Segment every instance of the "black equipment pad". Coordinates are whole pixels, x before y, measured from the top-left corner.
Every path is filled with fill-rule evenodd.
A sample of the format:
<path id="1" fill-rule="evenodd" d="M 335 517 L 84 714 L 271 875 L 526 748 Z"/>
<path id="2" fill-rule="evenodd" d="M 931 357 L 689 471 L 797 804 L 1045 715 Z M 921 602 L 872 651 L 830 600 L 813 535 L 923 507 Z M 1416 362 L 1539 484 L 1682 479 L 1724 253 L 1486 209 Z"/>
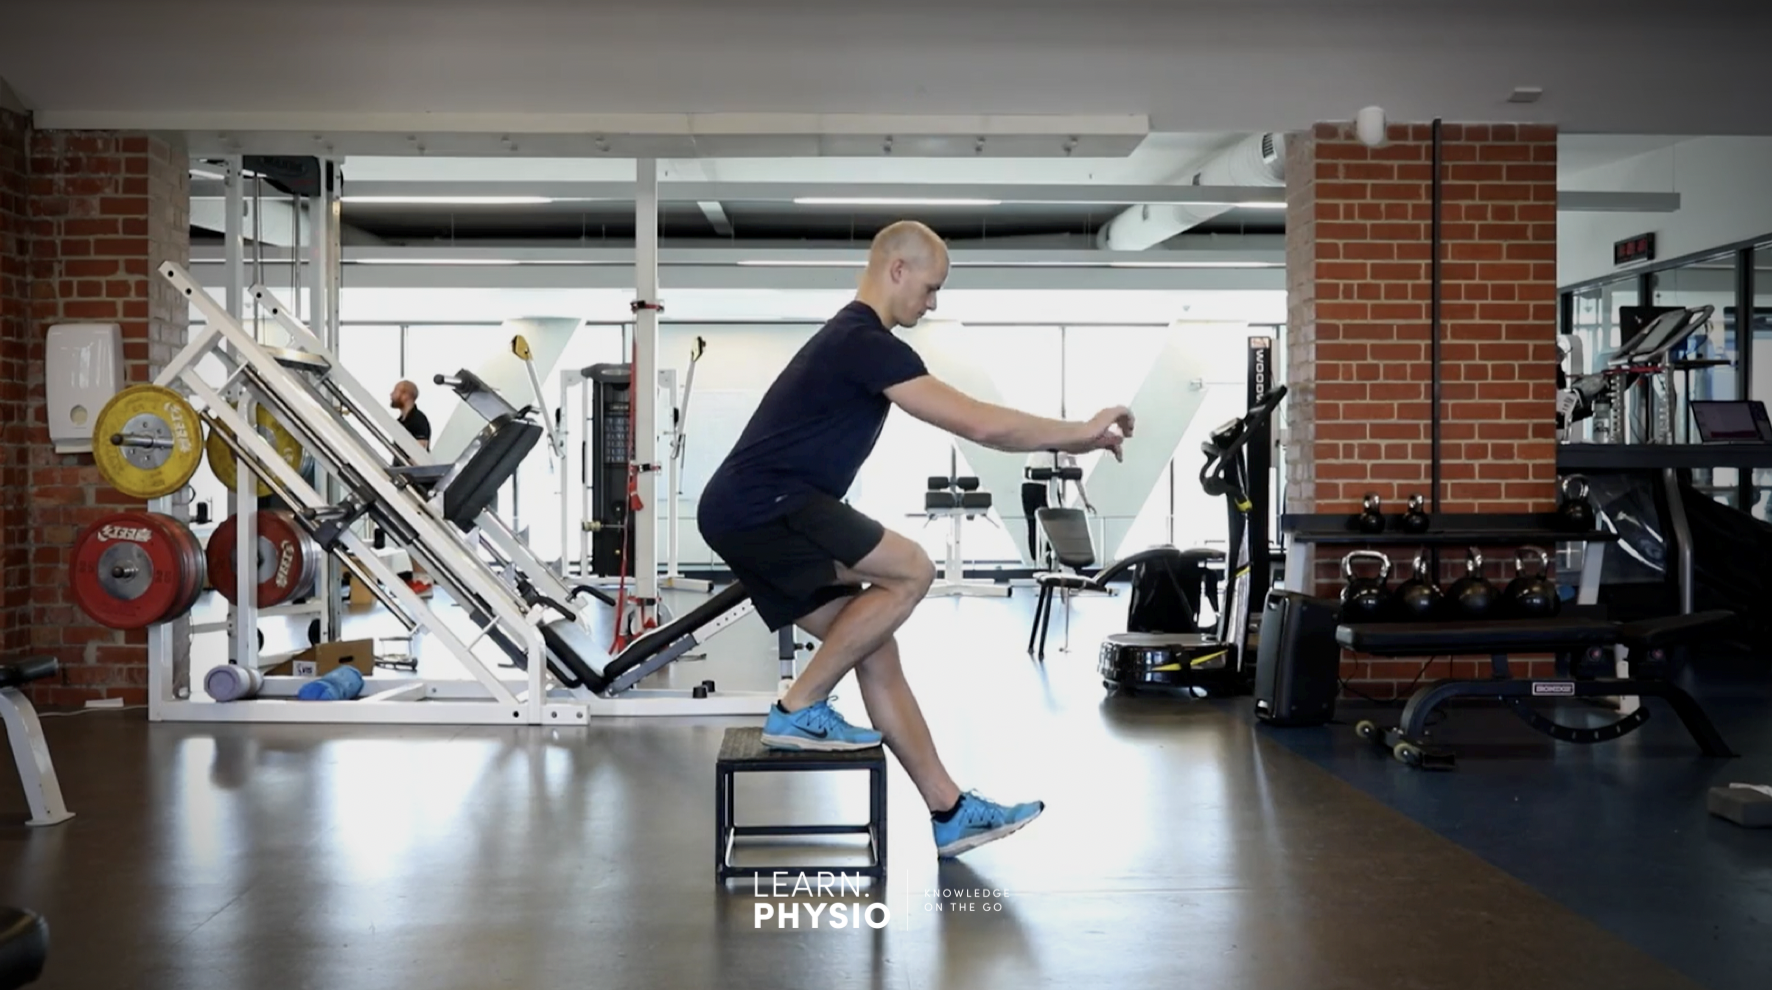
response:
<path id="1" fill-rule="evenodd" d="M 1522 651 L 1539 652 L 1575 651 L 1590 646 L 1621 642 L 1625 627 L 1614 621 L 1575 617 L 1558 617 L 1543 619 L 1515 619 L 1472 622 L 1416 623 L 1359 623 L 1339 625 L 1336 631 L 1336 641 L 1345 648 L 1374 655 L 1420 654 L 1442 655 L 1453 654 L 1491 655 Z"/>
<path id="2" fill-rule="evenodd" d="M 1688 633 L 1701 629 L 1720 626 L 1735 617 L 1735 613 L 1728 610 L 1710 610 L 1683 615 L 1676 615 L 1638 621 L 1624 625 L 1621 629 L 1620 641 L 1633 649 L 1660 646 L 1682 641 Z"/>
<path id="3" fill-rule="evenodd" d="M 0 688 L 17 687 L 30 682 L 54 676 L 58 671 L 57 658 L 44 656 L 12 661 L 0 662 Z"/>
<path id="4" fill-rule="evenodd" d="M 17 908 L 0 907 L 0 990 L 26 986 L 39 978 L 47 957 L 49 933 L 46 921 L 35 913 Z"/>
<path id="5" fill-rule="evenodd" d="M 524 458 L 541 438 L 543 427 L 525 420 L 509 419 L 491 426 L 491 432 L 444 491 L 444 517 L 465 532 L 476 528 L 478 514 L 496 500 L 500 488 L 515 474 Z"/>
<path id="6" fill-rule="evenodd" d="M 647 632 L 635 640 L 604 667 L 603 681 L 611 682 L 719 616 L 745 602 L 749 597 L 749 592 L 741 583 L 735 582 L 691 611 L 663 626 Z"/>

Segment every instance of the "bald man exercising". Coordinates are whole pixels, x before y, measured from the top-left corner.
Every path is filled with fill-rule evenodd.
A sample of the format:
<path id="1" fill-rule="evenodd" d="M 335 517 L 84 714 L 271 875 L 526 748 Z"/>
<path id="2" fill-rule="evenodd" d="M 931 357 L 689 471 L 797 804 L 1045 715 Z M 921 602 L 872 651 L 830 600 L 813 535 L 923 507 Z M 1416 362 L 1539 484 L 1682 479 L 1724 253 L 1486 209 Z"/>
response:
<path id="1" fill-rule="evenodd" d="M 706 541 L 748 589 L 758 613 L 772 631 L 794 623 L 822 641 L 807 667 L 768 715 L 762 741 L 773 749 L 849 750 L 889 745 L 916 785 L 932 814 L 938 856 L 947 858 L 1019 830 L 1044 810 L 1041 801 L 1005 806 L 960 791 L 943 766 L 903 672 L 894 635 L 929 590 L 936 568 L 920 546 L 841 502 L 876 441 L 892 406 L 956 435 L 995 449 L 1020 452 L 1110 450 L 1118 459 L 1123 438 L 1132 434 L 1133 416 L 1124 406 L 1105 409 L 1085 423 L 1050 420 L 974 400 L 932 376 L 918 354 L 892 331 L 913 326 L 933 309 L 948 272 L 948 254 L 940 238 L 923 224 L 900 221 L 875 237 L 857 296 L 803 346 L 766 393 L 734 448 L 708 481 L 698 505 L 698 526 Z M 853 668 L 874 730 L 852 726 L 828 704 L 831 689 Z"/>

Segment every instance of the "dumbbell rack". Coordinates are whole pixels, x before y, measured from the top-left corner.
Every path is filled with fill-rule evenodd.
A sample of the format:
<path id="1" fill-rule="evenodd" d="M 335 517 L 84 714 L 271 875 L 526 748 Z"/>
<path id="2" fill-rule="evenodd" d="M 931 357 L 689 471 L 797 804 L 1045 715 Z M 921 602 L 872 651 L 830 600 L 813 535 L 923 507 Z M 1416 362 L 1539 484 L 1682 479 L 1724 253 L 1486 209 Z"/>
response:
<path id="1" fill-rule="evenodd" d="M 544 645 L 530 608 L 480 557 L 483 550 L 497 566 L 516 570 L 557 601 L 569 601 L 567 590 L 490 511 L 478 518 L 477 538 L 446 522 L 418 489 L 389 473 L 392 465 L 428 466 L 435 462 L 345 370 L 319 339 L 286 313 L 267 289 L 256 285 L 251 292 L 289 336 L 293 352 L 264 346 L 178 265 L 168 262 L 159 272 L 206 315 L 206 323 L 155 380 L 200 399 L 212 432 L 219 423 L 242 471 L 262 480 L 312 528 L 339 517 L 344 510 L 331 504 L 253 428 L 256 406 L 266 405 L 330 476 L 341 481 L 360 511 L 372 503 L 388 531 L 467 611 L 487 616 L 484 628 L 459 630 L 446 622 L 383 561 L 349 525 L 338 526 L 334 553 L 410 632 L 421 630 L 453 655 L 472 680 L 373 678 L 370 696 L 349 705 L 291 702 L 295 686 L 270 677 L 260 700 L 214 704 L 191 701 L 188 653 L 176 649 L 174 622 L 149 629 L 151 717 L 172 720 L 528 724 L 586 720 L 585 705 L 566 692 L 550 690 Z M 527 655 L 526 677 L 507 681 L 500 671 L 503 652 L 488 649 L 495 634 L 519 645 Z M 236 636 L 232 662 L 248 667 L 260 664 L 255 638 Z M 214 354 L 229 374 L 218 386 L 198 374 L 198 363 Z M 236 604 L 243 628 L 255 628 L 254 595 L 246 594 Z M 387 451 L 378 451 L 340 416 L 340 409 L 363 423 Z M 257 571 L 244 549 L 256 545 L 242 526 L 240 568 Z M 151 501 L 151 511 L 169 511 L 173 501 L 168 497 Z"/>

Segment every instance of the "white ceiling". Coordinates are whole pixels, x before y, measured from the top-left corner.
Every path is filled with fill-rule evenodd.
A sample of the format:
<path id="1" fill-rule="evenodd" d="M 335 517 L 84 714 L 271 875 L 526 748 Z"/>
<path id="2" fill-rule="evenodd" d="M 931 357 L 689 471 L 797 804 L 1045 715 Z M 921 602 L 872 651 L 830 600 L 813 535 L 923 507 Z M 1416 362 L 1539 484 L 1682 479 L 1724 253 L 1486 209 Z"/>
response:
<path id="1" fill-rule="evenodd" d="M 1576 132 L 1631 134 L 1772 134 L 1772 101 L 1763 100 L 1763 59 L 1772 5 L 1738 0 L 1687 0 L 1677 5 L 1621 0 L 910 0 L 878 5 L 828 0 L 498 0 L 310 0 L 278 4 L 214 0 L 59 0 L 9 6 L 0 40 L 0 74 L 48 126 L 171 127 L 202 133 L 270 128 L 328 140 L 353 132 L 482 132 L 522 143 L 526 134 L 685 128 L 684 119 L 610 116 L 707 114 L 697 125 L 741 133 L 848 133 L 870 147 L 888 129 L 857 120 L 721 117 L 750 114 L 897 114 L 938 121 L 933 131 L 963 133 L 976 115 L 1032 115 L 1025 133 L 1223 133 L 1300 129 L 1377 103 L 1398 120 L 1550 121 Z M 1536 105 L 1509 104 L 1508 92 L 1521 85 L 1545 88 Z"/>

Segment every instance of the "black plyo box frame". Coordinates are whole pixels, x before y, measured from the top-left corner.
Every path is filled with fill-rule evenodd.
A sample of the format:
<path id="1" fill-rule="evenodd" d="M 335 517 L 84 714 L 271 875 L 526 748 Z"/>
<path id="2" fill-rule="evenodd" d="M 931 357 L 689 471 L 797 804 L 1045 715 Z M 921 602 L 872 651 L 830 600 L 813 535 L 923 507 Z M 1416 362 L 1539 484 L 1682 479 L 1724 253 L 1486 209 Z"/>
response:
<path id="1" fill-rule="evenodd" d="M 761 743 L 761 727 L 727 729 L 716 765 L 716 877 L 721 883 L 730 878 L 767 875 L 777 871 L 814 874 L 821 872 L 869 877 L 883 882 L 887 863 L 887 793 L 885 753 L 882 748 L 842 752 L 792 752 L 766 749 Z M 820 771 L 866 771 L 869 775 L 869 821 L 865 824 L 760 825 L 740 826 L 735 824 L 735 777 L 742 772 L 815 772 Z M 871 860 L 867 866 L 780 864 L 740 866 L 731 863 L 732 851 L 738 837 L 780 837 L 811 835 L 868 835 Z"/>

